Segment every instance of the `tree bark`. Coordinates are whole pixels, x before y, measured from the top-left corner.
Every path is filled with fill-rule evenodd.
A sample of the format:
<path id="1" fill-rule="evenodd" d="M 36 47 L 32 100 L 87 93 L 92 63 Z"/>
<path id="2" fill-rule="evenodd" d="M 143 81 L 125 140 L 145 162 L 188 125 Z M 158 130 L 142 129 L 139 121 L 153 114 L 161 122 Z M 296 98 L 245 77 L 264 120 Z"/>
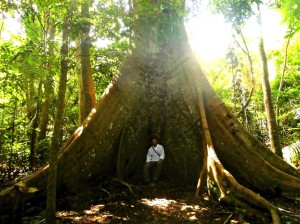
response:
<path id="1" fill-rule="evenodd" d="M 279 107 L 278 103 L 280 96 L 281 91 L 283 90 L 284 84 L 284 78 L 287 66 L 288 52 L 288 50 L 291 38 L 293 37 L 289 36 L 287 40 L 286 47 L 285 46 L 284 60 L 281 76 L 280 80 L 280 84 L 278 88 L 278 94 L 276 100 L 276 114 L 277 120 L 280 115 Z M 278 121 L 277 124 L 279 123 Z"/>
<path id="2" fill-rule="evenodd" d="M 12 175 L 13 169 L 13 146 L 15 142 L 15 128 L 16 124 L 15 120 L 17 111 L 17 101 L 14 101 L 14 105 L 12 114 L 11 133 L 11 141 L 10 152 L 8 162 L 8 180 L 12 180 L 13 179 Z"/>
<path id="3" fill-rule="evenodd" d="M 52 140 L 50 154 L 49 169 L 48 173 L 47 196 L 47 206 L 46 210 L 45 219 L 47 224 L 56 224 L 56 192 L 57 180 L 56 182 L 57 176 L 57 154 L 60 144 L 60 138 L 61 130 L 63 123 L 63 118 L 65 106 L 65 97 L 67 84 L 68 62 L 68 45 L 69 25 L 68 18 L 66 17 L 63 24 L 62 38 L 61 57 L 61 72 L 59 86 L 58 98 L 58 102 L 56 114 L 55 118 L 53 135 Z"/>
<path id="4" fill-rule="evenodd" d="M 30 169 L 32 169 L 34 165 L 35 146 L 36 140 L 36 130 L 38 126 L 38 118 L 39 110 L 38 112 L 40 102 L 36 100 L 36 95 L 38 95 L 39 91 L 38 89 L 37 91 L 35 86 L 36 82 L 35 81 L 35 77 L 31 76 L 29 76 L 25 79 L 26 91 L 26 113 L 27 113 L 26 117 L 30 120 L 31 126 L 30 133 L 27 134 L 30 136 L 30 142 L 28 143 L 30 150 L 29 159 L 29 163 Z M 41 81 L 40 83 L 39 81 L 38 88 L 39 89 L 40 87 Z"/>
<path id="5" fill-rule="evenodd" d="M 220 194 L 219 199 L 235 206 L 241 207 L 260 214 L 259 210 L 270 212 L 274 223 L 279 223 L 277 209 L 257 194 L 264 193 L 293 197 L 300 194 L 300 175 L 298 171 L 269 150 L 247 132 L 217 95 L 207 80 L 189 46 L 187 37 L 182 19 L 177 10 L 181 6 L 160 10 L 156 10 L 146 5 L 141 1 L 139 6 L 136 1 L 134 13 L 150 13 L 136 15 L 137 20 L 134 26 L 136 48 L 127 56 L 120 71 L 121 75 L 112 82 L 102 96 L 99 102 L 82 124 L 64 145 L 58 153 L 57 173 L 58 192 L 62 191 L 64 195 L 73 193 L 82 188 L 93 185 L 97 186 L 116 177 L 128 182 L 135 183 L 140 181 L 147 151 L 147 143 L 152 134 L 158 135 L 165 149 L 166 157 L 162 177 L 167 181 L 181 185 L 193 184 L 197 183 L 199 172 L 206 169 L 208 176 L 219 190 Z M 38 187 L 39 192 L 23 200 L 36 198 L 45 194 L 47 174 L 49 167 L 45 166 L 24 180 L 24 185 Z M 7 213 L 12 205 L 13 197 L 10 193 L 12 187 L 0 192 L 0 212 Z M 198 193 L 202 196 L 204 188 L 200 187 Z M 205 108 L 205 115 L 200 111 L 200 107 Z M 168 29 L 161 29 L 167 23 Z M 205 183 L 205 175 L 201 180 Z M 172 21 L 168 20 L 172 14 Z M 203 126 L 206 121 L 207 127 Z"/>
<path id="6" fill-rule="evenodd" d="M 235 27 L 234 27 L 236 31 L 240 36 L 242 40 L 244 47 L 242 47 L 240 43 L 237 40 L 235 41 L 236 43 L 239 47 L 245 54 L 247 57 L 249 64 L 250 68 L 250 72 L 251 86 L 252 84 L 251 89 L 249 93 L 248 99 L 246 101 L 242 106 L 241 110 L 240 111 L 236 116 L 238 117 L 242 114 L 244 114 L 244 120 L 246 120 L 246 110 L 251 101 L 254 90 L 255 83 L 254 76 L 254 72 L 252 59 L 249 51 L 247 43 L 241 29 L 237 24 Z M 247 123 L 246 121 L 246 125 L 248 125 Z"/>
<path id="7" fill-rule="evenodd" d="M 271 147 L 271 150 L 276 154 L 282 158 L 283 157 L 281 147 L 280 145 L 279 134 L 277 126 L 275 114 L 273 105 L 272 98 L 271 90 L 269 80 L 269 73 L 267 59 L 264 47 L 264 43 L 262 35 L 262 31 L 260 31 L 259 44 L 259 50 L 262 62 L 263 72 L 262 89 L 263 87 L 264 103 L 265 107 L 268 126 L 269 135 L 269 139 Z M 261 17 L 259 5 L 258 6 L 259 17 L 258 19 L 261 30 Z"/>
<path id="8" fill-rule="evenodd" d="M 209 175 L 210 180 L 211 180 L 218 186 L 219 192 L 219 199 L 228 203 L 232 204 L 236 206 L 245 208 L 250 211 L 256 214 L 261 214 L 261 209 L 269 210 L 272 217 L 273 223 L 280 223 L 280 219 L 277 208 L 263 198 L 256 194 L 251 190 L 239 184 L 235 179 L 224 167 L 220 161 L 216 153 L 211 137 L 206 117 L 205 107 L 203 101 L 203 96 L 201 91 L 199 97 L 199 107 L 202 126 L 204 142 L 205 142 L 205 156 L 202 157 L 206 160 L 203 164 L 198 183 L 198 187 L 196 192 L 196 196 L 199 197 L 199 194 L 204 192 L 203 186 L 205 186 L 205 183 L 201 183 L 207 180 L 202 177 L 206 177 Z"/>
<path id="9" fill-rule="evenodd" d="M 46 138 L 47 128 L 49 120 L 49 116 L 50 106 L 51 95 L 53 92 L 53 86 L 52 88 L 53 83 L 52 76 L 53 76 L 52 65 L 54 58 L 54 46 L 52 42 L 54 40 L 56 32 L 55 22 L 53 21 L 51 24 L 49 39 L 49 48 L 48 52 L 49 56 L 47 63 L 46 79 L 44 85 L 44 99 L 42 103 L 42 107 L 39 125 L 39 129 L 38 142 L 39 143 Z"/>
<path id="10" fill-rule="evenodd" d="M 95 94 L 94 87 L 90 57 L 90 48 L 91 44 L 90 31 L 90 22 L 88 21 L 90 18 L 89 9 L 91 2 L 90 0 L 84 0 L 81 5 L 81 16 L 84 20 L 82 26 L 81 49 L 81 73 L 79 76 L 79 106 L 80 107 L 79 118 L 81 124 L 95 106 L 96 104 Z"/>
<path id="11" fill-rule="evenodd" d="M 35 165 L 36 144 L 37 132 L 39 115 L 40 113 L 40 108 L 41 102 L 40 100 L 36 100 L 36 106 L 34 115 L 31 122 L 32 126 L 31 131 L 30 146 L 29 163 L 29 167 L 32 171 L 34 169 Z M 38 96 L 41 92 L 42 80 L 39 81 L 38 90 Z"/>

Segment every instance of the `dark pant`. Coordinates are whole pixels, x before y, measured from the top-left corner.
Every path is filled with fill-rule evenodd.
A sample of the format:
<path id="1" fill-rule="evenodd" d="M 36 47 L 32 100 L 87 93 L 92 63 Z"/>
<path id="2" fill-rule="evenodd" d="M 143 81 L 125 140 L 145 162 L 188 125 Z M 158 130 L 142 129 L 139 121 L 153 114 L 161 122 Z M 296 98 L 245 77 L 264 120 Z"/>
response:
<path id="1" fill-rule="evenodd" d="M 162 166 L 162 162 L 158 163 L 159 162 L 149 162 L 151 163 L 146 163 L 144 167 L 144 181 L 146 182 L 150 182 L 151 180 L 151 179 L 155 182 L 157 181 L 160 175 L 161 170 Z M 151 177 L 152 175 L 153 179 Z"/>

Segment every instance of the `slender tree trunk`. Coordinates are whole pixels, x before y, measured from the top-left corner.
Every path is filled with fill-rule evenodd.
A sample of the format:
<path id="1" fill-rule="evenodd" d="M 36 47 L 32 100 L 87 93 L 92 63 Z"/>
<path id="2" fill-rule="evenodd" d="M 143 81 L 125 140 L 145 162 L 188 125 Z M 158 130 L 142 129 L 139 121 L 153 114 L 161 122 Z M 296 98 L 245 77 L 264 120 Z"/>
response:
<path id="1" fill-rule="evenodd" d="M 36 101 L 35 96 L 37 95 L 35 78 L 31 75 L 28 74 L 25 80 L 26 92 L 26 117 L 29 119 L 31 127 L 28 134 L 30 141 L 28 145 L 30 149 L 29 159 L 29 163 L 30 169 L 32 169 L 34 165 L 34 155 L 36 139 L 36 130 L 38 126 L 38 122 L 37 118 L 38 114 L 37 107 L 38 109 L 38 101 Z"/>
<path id="2" fill-rule="evenodd" d="M 15 143 L 15 119 L 16 117 L 17 103 L 15 99 L 14 105 L 12 118 L 11 131 L 11 142 L 10 153 L 8 163 L 8 178 L 9 180 L 13 179 L 11 173 L 12 175 L 13 165 L 13 146 Z"/>
<path id="3" fill-rule="evenodd" d="M 38 124 L 38 120 L 39 112 L 37 107 L 36 110 L 36 111 L 34 116 L 31 122 L 32 125 L 31 130 L 30 147 L 29 162 L 29 166 L 30 170 L 33 170 L 35 165 L 35 156 L 36 140 Z"/>
<path id="4" fill-rule="evenodd" d="M 51 96 L 53 92 L 53 86 L 52 88 L 53 83 L 53 79 L 52 78 L 53 74 L 52 69 L 52 65 L 54 58 L 54 46 L 52 42 L 54 40 L 56 32 L 55 22 L 52 22 L 51 25 L 49 39 L 49 49 L 48 53 L 49 57 L 47 63 L 46 80 L 44 84 L 44 99 L 42 103 L 41 115 L 40 117 L 39 128 L 38 143 L 46 138 L 47 128 L 49 120 L 50 104 Z"/>
<path id="5" fill-rule="evenodd" d="M 248 105 L 249 105 L 252 98 L 252 97 L 254 90 L 255 83 L 254 74 L 253 64 L 252 60 L 248 47 L 247 43 L 240 27 L 236 25 L 235 28 L 237 32 L 238 33 L 239 33 L 242 39 L 242 40 L 244 47 L 241 46 L 237 40 L 235 41 L 240 48 L 246 55 L 249 63 L 250 69 L 250 74 L 251 84 L 252 84 L 250 92 L 248 98 L 244 104 L 243 104 L 241 109 L 239 113 L 237 115 L 238 118 L 242 113 L 246 113 L 246 109 Z M 246 119 L 246 116 L 243 118 Z"/>
<path id="6" fill-rule="evenodd" d="M 36 105 L 35 112 L 31 121 L 32 128 L 31 129 L 31 135 L 30 146 L 29 163 L 29 167 L 32 171 L 33 170 L 35 165 L 36 143 L 37 134 L 38 122 L 40 112 L 40 108 L 41 100 L 37 100 L 36 103 Z M 38 95 L 40 95 L 41 91 L 42 81 L 41 79 L 38 86 Z"/>
<path id="7" fill-rule="evenodd" d="M 51 146 L 49 167 L 47 191 L 47 206 L 45 218 L 47 224 L 56 224 L 56 193 L 57 179 L 56 181 L 57 175 L 57 153 L 60 146 L 60 138 L 61 130 L 63 122 L 63 118 L 65 106 L 65 98 L 67 82 L 68 64 L 68 59 L 67 61 L 68 53 L 68 46 L 69 24 L 68 19 L 66 16 L 63 25 L 62 37 L 61 58 L 61 73 L 59 87 L 58 98 L 58 102 L 56 114 L 55 119 L 53 135 Z"/>
<path id="8" fill-rule="evenodd" d="M 26 116 L 30 121 L 34 118 L 36 110 L 36 102 L 35 97 L 37 93 L 36 86 L 35 88 L 36 82 L 36 78 L 29 74 L 27 74 L 27 76 L 25 80 L 24 80 L 26 88 Z"/>
<path id="9" fill-rule="evenodd" d="M 289 36 L 287 40 L 286 46 L 285 49 L 284 58 L 284 62 L 281 75 L 279 88 L 278 89 L 278 94 L 276 100 L 276 114 L 277 120 L 280 114 L 278 102 L 280 97 L 280 94 L 283 89 L 284 83 L 284 78 L 286 70 L 287 65 L 288 51 L 289 43 L 290 45 L 291 36 Z M 277 124 L 279 123 L 278 121 Z"/>
<path id="10" fill-rule="evenodd" d="M 81 46 L 81 65 L 82 69 L 81 74 L 79 78 L 80 95 L 79 99 L 80 109 L 80 122 L 81 124 L 95 106 L 96 103 L 93 78 L 92 77 L 92 73 L 90 57 L 90 48 L 91 44 L 90 31 L 90 22 L 87 20 L 90 19 L 89 9 L 91 2 L 90 0 L 84 0 L 81 6 L 81 15 L 84 20 L 82 29 Z"/>
<path id="11" fill-rule="evenodd" d="M 262 62 L 263 73 L 262 88 L 263 86 L 264 103 L 265 107 L 268 126 L 269 133 L 269 137 L 271 148 L 272 151 L 276 154 L 282 158 L 282 152 L 280 144 L 279 136 L 274 109 L 273 105 L 272 98 L 271 90 L 269 80 L 269 73 L 267 59 L 264 47 L 264 43 L 262 34 L 262 30 L 260 30 L 259 45 L 259 50 Z M 260 29 L 262 29 L 261 17 L 259 5 L 258 4 L 259 17 L 258 22 L 259 20 Z"/>

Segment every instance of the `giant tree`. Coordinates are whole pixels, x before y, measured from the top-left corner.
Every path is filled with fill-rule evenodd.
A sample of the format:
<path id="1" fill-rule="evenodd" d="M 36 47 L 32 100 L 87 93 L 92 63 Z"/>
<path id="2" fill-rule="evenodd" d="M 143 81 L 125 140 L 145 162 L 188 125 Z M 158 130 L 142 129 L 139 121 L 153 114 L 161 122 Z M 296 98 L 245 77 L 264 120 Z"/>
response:
<path id="1" fill-rule="evenodd" d="M 132 1 L 135 16 L 134 29 L 134 49 L 126 58 L 120 71 L 121 75 L 108 86 L 97 105 L 82 124 L 68 140 L 58 153 L 57 180 L 58 191 L 63 190 L 64 194 L 73 193 L 82 187 L 105 182 L 114 177 L 130 182 L 136 181 L 140 178 L 146 152 L 145 148 L 151 135 L 159 136 L 165 147 L 167 157 L 162 175 L 170 182 L 183 185 L 198 183 L 197 196 L 203 195 L 207 181 L 218 189 L 219 200 L 247 209 L 257 214 L 261 214 L 266 211 L 271 213 L 273 223 L 281 223 L 277 208 L 261 196 L 264 193 L 292 197 L 300 194 L 300 173 L 270 151 L 265 146 L 250 135 L 245 130 L 221 100 L 208 82 L 190 48 L 185 30 L 182 16 L 184 2 L 176 0 L 153 1 Z M 46 166 L 24 180 L 24 185 L 38 187 L 39 193 L 33 194 L 35 198 L 45 194 L 48 166 Z M 10 187 L 0 193 L 0 209 L 2 213 L 9 212 L 13 205 L 13 197 L 11 193 L 16 187 Z M 28 195 L 27 200 L 34 197 Z"/>

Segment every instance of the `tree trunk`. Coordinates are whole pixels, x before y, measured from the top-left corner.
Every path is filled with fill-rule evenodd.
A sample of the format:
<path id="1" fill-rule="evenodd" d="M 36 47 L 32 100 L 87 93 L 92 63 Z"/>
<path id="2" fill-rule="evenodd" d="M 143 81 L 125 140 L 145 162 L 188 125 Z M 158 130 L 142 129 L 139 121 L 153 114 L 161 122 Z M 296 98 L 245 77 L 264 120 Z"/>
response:
<path id="1" fill-rule="evenodd" d="M 60 138 L 61 130 L 63 122 L 63 118 L 65 106 L 65 97 L 67 84 L 68 62 L 67 58 L 68 56 L 68 44 L 69 27 L 68 18 L 66 17 L 63 24 L 62 38 L 61 57 L 61 73 L 59 85 L 58 102 L 56 114 L 55 118 L 53 135 L 52 140 L 50 153 L 50 157 L 47 190 L 47 207 L 45 216 L 47 224 L 56 224 L 56 192 L 57 180 L 56 182 L 57 174 L 57 153 L 59 148 L 60 142 Z"/>
<path id="2" fill-rule="evenodd" d="M 27 75 L 29 76 L 25 79 L 26 93 L 26 113 L 27 113 L 26 117 L 30 120 L 31 128 L 29 133 L 28 133 L 30 140 L 28 144 L 30 152 L 29 157 L 29 163 L 30 169 L 33 169 L 34 163 L 35 146 L 36 140 L 36 130 L 38 126 L 38 113 L 39 103 L 36 99 L 36 97 L 39 92 L 39 89 L 37 92 L 35 85 L 36 84 L 35 79 L 36 78 L 31 75 Z M 39 81 L 38 88 L 40 87 L 40 83 Z"/>
<path id="3" fill-rule="evenodd" d="M 290 35 L 287 40 L 286 47 L 285 46 L 284 60 L 281 76 L 280 80 L 280 84 L 278 90 L 278 94 L 276 100 L 276 118 L 278 119 L 279 115 L 280 117 L 280 112 L 278 103 L 281 92 L 283 90 L 284 84 L 284 78 L 287 66 L 288 53 L 288 49 L 290 42 L 290 41 L 292 37 Z M 277 124 L 279 123 L 278 121 Z"/>
<path id="4" fill-rule="evenodd" d="M 250 73 L 251 85 L 251 90 L 250 90 L 248 98 L 242 106 L 241 110 L 240 111 L 236 116 L 238 117 L 242 114 L 244 114 L 244 120 L 247 121 L 246 118 L 246 110 L 251 101 L 254 90 L 255 83 L 254 76 L 254 72 L 252 59 L 249 51 L 247 43 L 241 29 L 237 24 L 235 27 L 235 30 L 238 35 L 239 34 L 242 40 L 244 47 L 236 40 L 235 41 L 235 42 L 240 49 L 244 52 L 247 57 L 249 63 L 250 69 Z M 249 125 L 247 124 L 249 123 L 245 122 L 246 125 Z"/>
<path id="5" fill-rule="evenodd" d="M 257 193 L 265 193 L 292 197 L 300 194 L 300 173 L 269 150 L 246 131 L 217 95 L 207 80 L 189 46 L 183 22 L 179 12 L 181 5 L 172 1 L 173 8 L 153 7 L 142 2 L 134 4 L 137 21 L 134 25 L 136 47 L 126 58 L 121 69 L 121 75 L 110 84 L 97 105 L 58 153 L 57 176 L 58 189 L 65 194 L 71 193 L 91 185 L 98 185 L 115 177 L 134 183 L 141 179 L 149 139 L 153 134 L 159 136 L 165 148 L 166 158 L 162 175 L 165 180 L 183 186 L 197 183 L 199 172 L 203 174 L 200 181 L 204 182 L 206 176 L 214 182 L 220 193 L 220 200 L 259 214 L 264 211 L 270 211 L 274 223 L 280 223 L 277 209 Z M 25 199 L 35 198 L 45 194 L 48 167 L 47 165 L 24 180 L 25 185 L 39 188 L 39 193 Z M 0 213 L 9 212 L 13 198 L 10 193 L 12 188 L 0 192 Z M 202 195 L 205 188 L 201 186 L 198 195 Z"/>
<path id="6" fill-rule="evenodd" d="M 31 170 L 33 170 L 35 165 L 35 156 L 36 140 L 38 124 L 39 108 L 39 103 L 38 101 L 36 111 L 31 123 L 32 123 L 31 131 L 30 144 L 29 164 L 30 171 Z"/>
<path id="7" fill-rule="evenodd" d="M 262 35 L 262 31 L 260 31 L 259 44 L 259 50 L 262 62 L 263 72 L 262 89 L 263 87 L 264 103 L 265 107 L 268 126 L 269 135 L 269 139 L 271 147 L 271 150 L 276 154 L 282 158 L 283 157 L 279 139 L 279 134 L 277 126 L 275 114 L 273 105 L 272 98 L 271 90 L 269 80 L 269 73 L 267 59 L 264 47 L 264 43 Z M 259 17 L 258 21 L 261 29 L 261 17 L 259 5 L 258 4 Z"/>
<path id="8" fill-rule="evenodd" d="M 80 110 L 79 115 L 80 125 L 91 111 L 95 107 L 96 103 L 92 73 L 90 58 L 90 48 L 91 44 L 90 31 L 90 22 L 87 20 L 90 19 L 89 10 L 90 5 L 91 1 L 89 0 L 84 0 L 81 5 L 81 15 L 84 20 L 82 26 L 81 49 L 81 73 L 79 77 L 79 95 L 80 93 L 79 100 L 79 104 Z"/>
<path id="9" fill-rule="evenodd" d="M 39 100 L 36 101 L 36 106 L 34 115 L 31 121 L 32 126 L 31 130 L 30 147 L 29 162 L 29 166 L 30 170 L 33 170 L 35 166 L 36 142 L 37 132 L 38 124 L 38 120 L 40 111 L 40 107 L 41 101 Z M 38 96 L 41 92 L 42 80 L 39 81 L 38 90 Z"/>
<path id="10" fill-rule="evenodd" d="M 47 65 L 46 80 L 44 84 L 44 100 L 42 103 L 41 118 L 40 116 L 39 128 L 38 143 L 39 143 L 46 138 L 47 128 L 49 120 L 49 116 L 50 106 L 51 95 L 53 92 L 52 83 L 53 85 L 53 80 L 52 78 L 53 74 L 52 69 L 52 65 L 54 57 L 54 46 L 52 42 L 54 40 L 56 32 L 55 22 L 53 21 L 51 24 L 51 26 L 49 38 L 49 50 L 48 52 L 49 56 L 49 60 L 47 61 Z"/>
<path id="11" fill-rule="evenodd" d="M 15 143 L 15 132 L 16 120 L 17 106 L 17 102 L 15 99 L 14 103 L 13 114 L 12 113 L 11 135 L 11 141 L 10 152 L 8 162 L 8 180 L 12 180 L 14 177 L 12 176 L 13 170 L 13 147 Z"/>

